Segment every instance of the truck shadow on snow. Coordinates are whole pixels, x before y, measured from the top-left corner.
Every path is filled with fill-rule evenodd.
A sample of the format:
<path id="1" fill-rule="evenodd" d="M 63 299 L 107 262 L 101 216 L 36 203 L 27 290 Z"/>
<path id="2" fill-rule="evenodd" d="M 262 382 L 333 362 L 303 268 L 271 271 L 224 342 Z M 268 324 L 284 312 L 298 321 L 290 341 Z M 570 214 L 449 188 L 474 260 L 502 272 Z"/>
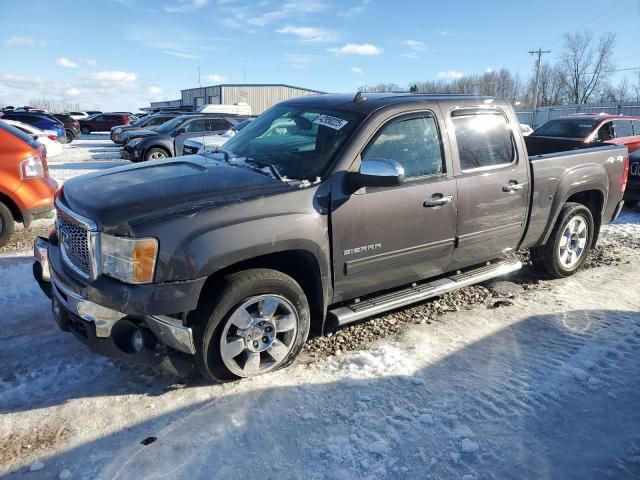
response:
<path id="1" fill-rule="evenodd" d="M 61 369 L 34 368 L 43 358 L 32 358 L 35 352 L 24 352 L 25 361 L 35 366 L 19 383 L 29 394 L 42 374 L 52 375 L 52 383 L 63 382 L 59 389 L 37 398 L 26 393 L 4 413 L 33 410 L 63 404 L 72 399 L 89 398 L 92 420 L 99 421 L 102 408 L 123 416 L 123 425 L 114 433 L 44 459 L 46 470 L 29 474 L 31 479 L 54 478 L 65 468 L 74 475 L 95 478 L 238 478 L 255 476 L 285 478 L 421 478 L 459 478 L 467 474 L 477 478 L 605 478 L 635 478 L 640 472 L 633 458 L 640 450 L 640 411 L 637 407 L 640 388 L 640 312 L 590 310 L 529 317 L 469 344 L 452 344 L 449 353 L 428 361 L 418 353 L 388 344 L 227 386 L 206 386 L 200 383 L 187 390 L 162 392 L 166 379 L 104 364 L 98 371 L 90 368 L 100 362 L 89 355 L 70 356 L 68 347 L 75 341 L 69 336 L 56 336 L 55 342 L 65 345 L 54 360 Z M 101 399 L 99 405 L 91 406 L 92 397 L 124 396 L 133 394 L 156 395 L 146 420 L 129 425 L 126 411 L 144 406 L 129 399 L 123 408 L 116 398 Z M 72 360 L 78 366 L 70 379 L 63 372 Z M 413 335 L 430 337 L 429 328 L 411 330 Z M 23 467 L 3 478 L 22 478 Z M 3 347 L 0 357 L 4 365 L 10 358 Z M 70 427 L 81 433 L 82 422 Z"/>

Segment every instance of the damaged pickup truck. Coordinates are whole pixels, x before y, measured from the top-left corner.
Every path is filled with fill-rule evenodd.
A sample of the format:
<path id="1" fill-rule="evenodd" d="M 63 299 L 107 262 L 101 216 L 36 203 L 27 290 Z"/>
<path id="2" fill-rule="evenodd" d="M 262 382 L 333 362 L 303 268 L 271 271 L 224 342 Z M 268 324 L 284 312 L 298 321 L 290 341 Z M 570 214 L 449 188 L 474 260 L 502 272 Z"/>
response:
<path id="1" fill-rule="evenodd" d="M 45 288 L 50 278 L 54 315 L 60 328 L 73 334 L 96 353 L 163 366 L 179 374 L 195 364 L 208 381 L 225 381 L 259 375 L 291 364 L 309 335 L 519 270 L 522 264 L 507 255 L 518 248 L 530 248 L 535 265 L 548 276 L 559 278 L 574 274 L 597 241 L 600 226 L 616 218 L 622 207 L 628 167 L 627 148 L 613 145 L 592 146 L 573 140 L 523 137 L 513 109 L 501 99 L 459 95 L 364 94 L 354 95 L 319 95 L 293 99 L 276 105 L 257 118 L 216 152 L 155 161 L 98 172 L 67 181 L 56 200 L 57 219 L 55 232 L 35 243 L 35 276 Z"/>

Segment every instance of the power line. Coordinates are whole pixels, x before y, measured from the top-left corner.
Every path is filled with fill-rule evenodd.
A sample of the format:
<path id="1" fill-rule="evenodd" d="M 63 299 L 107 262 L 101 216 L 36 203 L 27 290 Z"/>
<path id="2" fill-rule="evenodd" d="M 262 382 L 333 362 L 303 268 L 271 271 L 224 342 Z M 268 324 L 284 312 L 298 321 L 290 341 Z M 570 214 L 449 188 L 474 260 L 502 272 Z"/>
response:
<path id="1" fill-rule="evenodd" d="M 534 97 L 533 108 L 535 112 L 537 108 L 538 96 L 539 81 L 541 62 L 541 58 L 543 54 L 551 53 L 551 50 L 544 50 L 540 47 L 537 51 L 528 51 L 532 55 L 537 55 L 536 66 L 536 72 L 534 92 Z"/>

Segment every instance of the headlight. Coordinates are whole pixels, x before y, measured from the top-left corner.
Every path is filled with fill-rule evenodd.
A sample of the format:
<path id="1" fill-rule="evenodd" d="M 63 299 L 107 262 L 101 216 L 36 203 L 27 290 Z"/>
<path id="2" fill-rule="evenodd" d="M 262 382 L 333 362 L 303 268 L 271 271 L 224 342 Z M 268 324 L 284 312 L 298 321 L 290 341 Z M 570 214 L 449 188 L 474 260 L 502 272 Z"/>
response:
<path id="1" fill-rule="evenodd" d="M 152 283 L 158 250 L 158 241 L 154 238 L 132 238 L 118 237 L 101 233 L 100 240 L 100 245 L 102 265 L 102 273 L 127 283 L 135 284 Z"/>
<path id="2" fill-rule="evenodd" d="M 122 130 L 122 128 L 114 128 L 114 134 L 119 134 Z"/>
<path id="3" fill-rule="evenodd" d="M 127 142 L 127 145 L 132 147 L 136 145 L 142 141 L 142 139 L 141 137 L 137 137 L 137 138 L 132 139 Z"/>

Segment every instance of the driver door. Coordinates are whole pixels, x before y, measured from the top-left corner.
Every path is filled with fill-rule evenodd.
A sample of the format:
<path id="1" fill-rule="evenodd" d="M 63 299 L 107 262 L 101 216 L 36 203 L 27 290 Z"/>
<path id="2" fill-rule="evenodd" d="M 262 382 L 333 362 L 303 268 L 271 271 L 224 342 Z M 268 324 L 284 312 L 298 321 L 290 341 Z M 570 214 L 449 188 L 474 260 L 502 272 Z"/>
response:
<path id="1" fill-rule="evenodd" d="M 401 185 L 390 187 L 364 187 L 345 199 L 336 201 L 332 205 L 333 256 L 335 277 L 334 300 L 343 300 L 405 284 L 445 272 L 452 256 L 456 231 L 456 181 L 448 170 L 438 123 L 433 112 L 427 111 L 396 117 L 384 123 L 361 153 L 361 161 L 372 159 L 395 160 L 404 168 L 405 180 Z"/>

